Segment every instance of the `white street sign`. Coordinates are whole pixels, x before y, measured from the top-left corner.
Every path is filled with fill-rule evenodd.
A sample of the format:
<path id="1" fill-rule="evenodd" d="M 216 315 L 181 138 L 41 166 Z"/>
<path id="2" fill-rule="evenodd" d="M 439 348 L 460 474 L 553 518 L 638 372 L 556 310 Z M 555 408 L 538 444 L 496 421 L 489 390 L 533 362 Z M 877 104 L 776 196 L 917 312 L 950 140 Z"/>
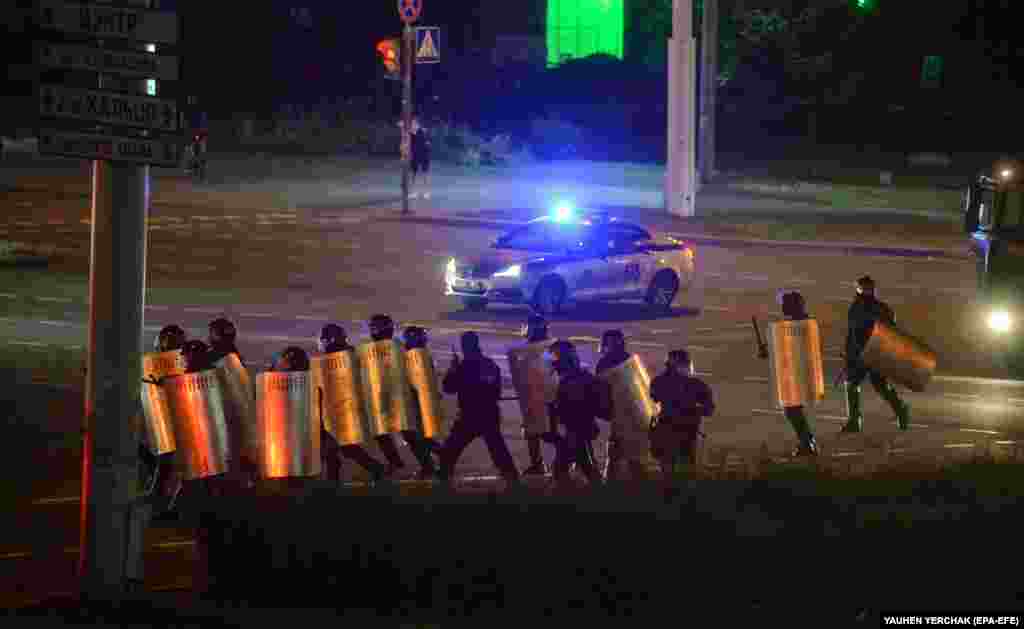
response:
<path id="1" fill-rule="evenodd" d="M 93 71 L 105 74 L 172 81 L 179 80 L 179 64 L 177 56 L 159 56 L 153 53 L 124 51 L 83 46 L 48 43 L 39 43 L 38 48 L 38 59 L 42 65 L 52 68 L 62 68 Z"/>
<path id="2" fill-rule="evenodd" d="M 39 0 L 39 26 L 45 29 L 52 29 L 66 33 L 88 35 L 97 38 L 118 38 L 169 44 L 176 44 L 179 36 L 177 15 L 171 12 L 60 2 L 52 0 Z"/>
<path id="3" fill-rule="evenodd" d="M 106 160 L 116 162 L 130 162 L 169 167 L 177 167 L 181 165 L 183 140 L 174 138 L 140 138 L 114 137 L 57 130 L 39 130 L 39 154 L 57 155 L 94 160 Z"/>
<path id="4" fill-rule="evenodd" d="M 180 124 L 177 105 L 174 101 L 144 96 L 67 87 L 58 85 L 41 85 L 39 91 L 39 110 L 40 116 L 93 122 L 118 126 L 125 126 L 171 132 L 180 130 Z"/>

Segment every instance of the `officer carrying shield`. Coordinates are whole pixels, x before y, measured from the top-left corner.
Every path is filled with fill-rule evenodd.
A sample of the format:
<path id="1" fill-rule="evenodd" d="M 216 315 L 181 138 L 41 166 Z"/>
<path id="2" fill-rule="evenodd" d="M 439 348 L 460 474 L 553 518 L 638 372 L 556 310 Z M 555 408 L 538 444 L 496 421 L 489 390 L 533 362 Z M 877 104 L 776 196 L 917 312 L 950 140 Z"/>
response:
<path id="1" fill-rule="evenodd" d="M 609 419 L 611 412 L 611 393 L 609 385 L 582 368 L 574 345 L 567 341 L 558 341 L 550 346 L 553 367 L 560 378 L 552 410 L 554 418 L 567 428 L 556 457 L 554 474 L 557 482 L 563 483 L 568 480 L 570 465 L 574 462 L 587 477 L 591 485 L 601 484 L 601 475 L 594 463 L 593 440 L 600 434 L 596 419 Z"/>
<path id="2" fill-rule="evenodd" d="M 375 481 L 379 481 L 387 476 L 389 469 L 385 464 L 372 457 L 360 444 L 353 444 L 339 445 L 321 425 L 321 444 L 323 456 L 328 473 L 328 479 L 336 481 L 340 480 L 340 456 L 344 457 L 363 467 Z M 356 349 L 349 343 L 346 332 L 340 325 L 329 323 L 322 327 L 319 339 L 319 351 L 323 354 L 329 354 L 339 352 L 352 352 Z"/>
<path id="3" fill-rule="evenodd" d="M 209 370 L 214 368 L 214 362 L 211 355 L 212 353 L 208 345 L 202 341 L 198 340 L 190 340 L 185 343 L 181 349 L 185 365 L 185 373 L 191 374 Z"/>
<path id="4" fill-rule="evenodd" d="M 175 455 L 173 451 L 156 456 L 145 443 L 140 442 L 138 450 L 141 459 L 146 469 L 147 476 L 153 479 L 153 486 L 159 488 L 160 494 L 167 497 L 167 504 L 164 513 L 157 515 L 158 520 L 173 515 L 173 507 L 182 486 L 182 480 L 174 465 L 174 459 Z M 179 325 L 171 324 L 162 328 L 154 340 L 154 351 L 159 353 L 181 351 L 187 340 L 186 333 Z"/>
<path id="5" fill-rule="evenodd" d="M 424 453 L 426 464 L 420 461 L 423 468 L 423 474 L 433 478 L 436 474 L 432 455 L 439 455 L 442 446 L 434 439 L 414 431 L 406 431 L 403 435 L 410 444 L 417 442 L 415 449 Z M 429 338 L 427 330 L 419 326 L 408 326 L 403 333 L 404 348 L 408 352 L 415 350 L 428 350 Z M 418 394 L 413 386 L 414 398 L 418 398 Z M 433 358 L 429 357 L 432 366 Z"/>
<path id="6" fill-rule="evenodd" d="M 548 471 L 541 452 L 541 440 L 557 448 L 559 436 L 553 426 L 548 412 L 548 417 L 530 417 L 528 396 L 536 394 L 536 392 L 520 390 L 518 393 L 523 416 L 523 434 L 527 443 L 530 465 L 523 471 L 523 475 L 545 475 Z M 516 350 L 523 353 L 534 351 L 542 354 L 546 351 L 549 338 L 548 323 L 544 317 L 532 311 L 528 318 L 525 331 L 526 346 Z M 540 378 L 548 374 L 539 374 Z M 510 369 L 512 359 L 510 352 Z"/>
<path id="7" fill-rule="evenodd" d="M 685 348 L 669 352 L 665 371 L 654 378 L 651 383 L 651 395 L 654 401 L 661 404 L 661 412 L 651 430 L 651 452 L 659 462 L 666 480 L 670 480 L 675 463 L 682 457 L 690 464 L 696 463 L 696 446 L 703 419 L 713 415 L 715 408 L 712 392 L 709 386 L 701 380 L 693 376 L 693 363 Z"/>
<path id="8" fill-rule="evenodd" d="M 437 474 L 436 468 L 430 450 L 430 446 L 423 441 L 421 435 L 414 431 L 401 431 L 402 436 L 406 441 L 421 468 L 417 475 L 417 479 L 424 480 L 435 478 Z M 391 317 L 383 314 L 377 314 L 372 316 L 369 322 L 369 328 L 372 341 L 390 340 L 394 338 L 395 324 Z M 391 434 L 378 435 L 375 439 L 390 465 L 390 473 L 405 466 L 395 443 L 394 438 Z"/>
<path id="9" fill-rule="evenodd" d="M 236 345 L 237 330 L 234 324 L 230 321 L 224 318 L 219 318 L 210 322 L 208 326 L 208 341 L 210 349 L 210 361 L 215 364 L 227 355 L 232 353 L 238 355 L 240 361 L 244 367 L 245 363 Z"/>
<path id="10" fill-rule="evenodd" d="M 459 414 L 441 451 L 440 479 L 445 485 L 449 484 L 459 458 L 467 446 L 477 438 L 483 438 L 493 462 L 509 485 L 518 485 L 520 480 L 518 471 L 501 430 L 501 412 L 498 404 L 502 388 L 501 371 L 496 362 L 483 354 L 480 347 L 479 336 L 473 332 L 466 332 L 460 337 L 464 358 L 460 360 L 458 354 L 454 355 L 452 363 L 443 380 L 443 392 L 458 397 Z"/>
<path id="11" fill-rule="evenodd" d="M 783 407 L 784 415 L 794 430 L 798 438 L 799 445 L 793 453 L 794 456 L 809 455 L 814 457 L 817 453 L 816 440 L 805 413 L 805 407 L 801 404 L 785 404 Z M 802 294 L 796 291 L 786 291 L 781 293 L 779 299 L 783 315 L 787 321 L 809 321 L 810 317 L 806 309 L 806 304 Z M 769 354 L 763 346 L 760 352 L 761 359 L 769 359 Z"/>
<path id="12" fill-rule="evenodd" d="M 595 368 L 595 374 L 599 376 L 603 373 L 626 362 L 631 358 L 631 354 L 627 351 L 624 334 L 618 328 L 603 332 L 600 350 L 601 356 Z M 622 428 L 612 418 L 610 434 L 606 446 L 606 452 L 604 476 L 606 480 L 611 481 L 617 478 L 619 469 L 625 457 L 624 447 L 621 432 Z M 634 478 L 641 478 L 644 473 L 643 464 L 639 461 L 629 457 L 628 464 Z"/>
<path id="13" fill-rule="evenodd" d="M 910 421 L 909 406 L 900 397 L 893 385 L 889 383 L 885 377 L 863 363 L 861 356 L 870 337 L 876 320 L 891 325 L 895 325 L 893 308 L 875 297 L 875 281 L 867 275 L 857 280 L 857 294 L 848 311 L 848 332 L 846 342 L 846 391 L 848 422 L 841 431 L 845 433 L 855 433 L 863 431 L 863 417 L 861 409 L 861 385 L 866 375 L 879 395 L 890 405 L 896 416 L 899 430 L 908 430 Z"/>

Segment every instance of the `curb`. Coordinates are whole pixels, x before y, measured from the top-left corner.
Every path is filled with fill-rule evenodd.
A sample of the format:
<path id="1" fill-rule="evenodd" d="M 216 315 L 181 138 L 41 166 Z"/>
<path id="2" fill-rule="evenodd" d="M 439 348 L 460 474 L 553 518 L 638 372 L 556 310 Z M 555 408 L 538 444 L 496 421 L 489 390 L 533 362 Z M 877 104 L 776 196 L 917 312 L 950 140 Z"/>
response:
<path id="1" fill-rule="evenodd" d="M 920 247 L 895 247 L 844 242 L 790 241 L 720 237 L 698 234 L 674 232 L 665 232 L 672 236 L 691 241 L 697 244 L 727 248 L 755 247 L 806 250 L 837 251 L 852 255 L 864 255 L 921 258 L 970 259 L 970 254 Z M 524 221 L 504 221 L 489 219 L 482 219 L 418 216 L 414 213 L 407 217 L 398 216 L 380 217 L 374 220 L 378 222 L 399 222 L 419 224 L 429 224 L 491 230 L 498 230 L 525 225 Z"/>

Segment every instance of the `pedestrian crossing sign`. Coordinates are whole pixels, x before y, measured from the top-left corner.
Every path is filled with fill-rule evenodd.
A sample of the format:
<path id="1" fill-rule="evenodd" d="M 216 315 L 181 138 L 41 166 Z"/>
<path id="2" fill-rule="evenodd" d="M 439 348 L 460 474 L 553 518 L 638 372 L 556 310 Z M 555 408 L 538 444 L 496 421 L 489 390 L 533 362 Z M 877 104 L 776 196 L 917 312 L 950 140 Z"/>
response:
<path id="1" fill-rule="evenodd" d="M 440 63 L 440 50 L 441 44 L 439 27 L 417 27 L 415 34 L 416 35 L 415 60 L 416 64 L 435 63 Z"/>

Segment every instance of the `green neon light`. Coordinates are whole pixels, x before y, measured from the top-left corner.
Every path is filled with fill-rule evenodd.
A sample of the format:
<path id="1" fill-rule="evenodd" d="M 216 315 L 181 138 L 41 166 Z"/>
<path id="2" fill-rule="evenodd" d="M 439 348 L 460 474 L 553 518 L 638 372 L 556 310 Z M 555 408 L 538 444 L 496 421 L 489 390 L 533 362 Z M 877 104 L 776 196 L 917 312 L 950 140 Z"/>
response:
<path id="1" fill-rule="evenodd" d="M 580 58 L 601 53 L 622 59 L 624 51 L 624 29 L 625 15 L 624 0 L 547 0 L 546 36 L 549 66 L 557 65 L 566 60 Z"/>

